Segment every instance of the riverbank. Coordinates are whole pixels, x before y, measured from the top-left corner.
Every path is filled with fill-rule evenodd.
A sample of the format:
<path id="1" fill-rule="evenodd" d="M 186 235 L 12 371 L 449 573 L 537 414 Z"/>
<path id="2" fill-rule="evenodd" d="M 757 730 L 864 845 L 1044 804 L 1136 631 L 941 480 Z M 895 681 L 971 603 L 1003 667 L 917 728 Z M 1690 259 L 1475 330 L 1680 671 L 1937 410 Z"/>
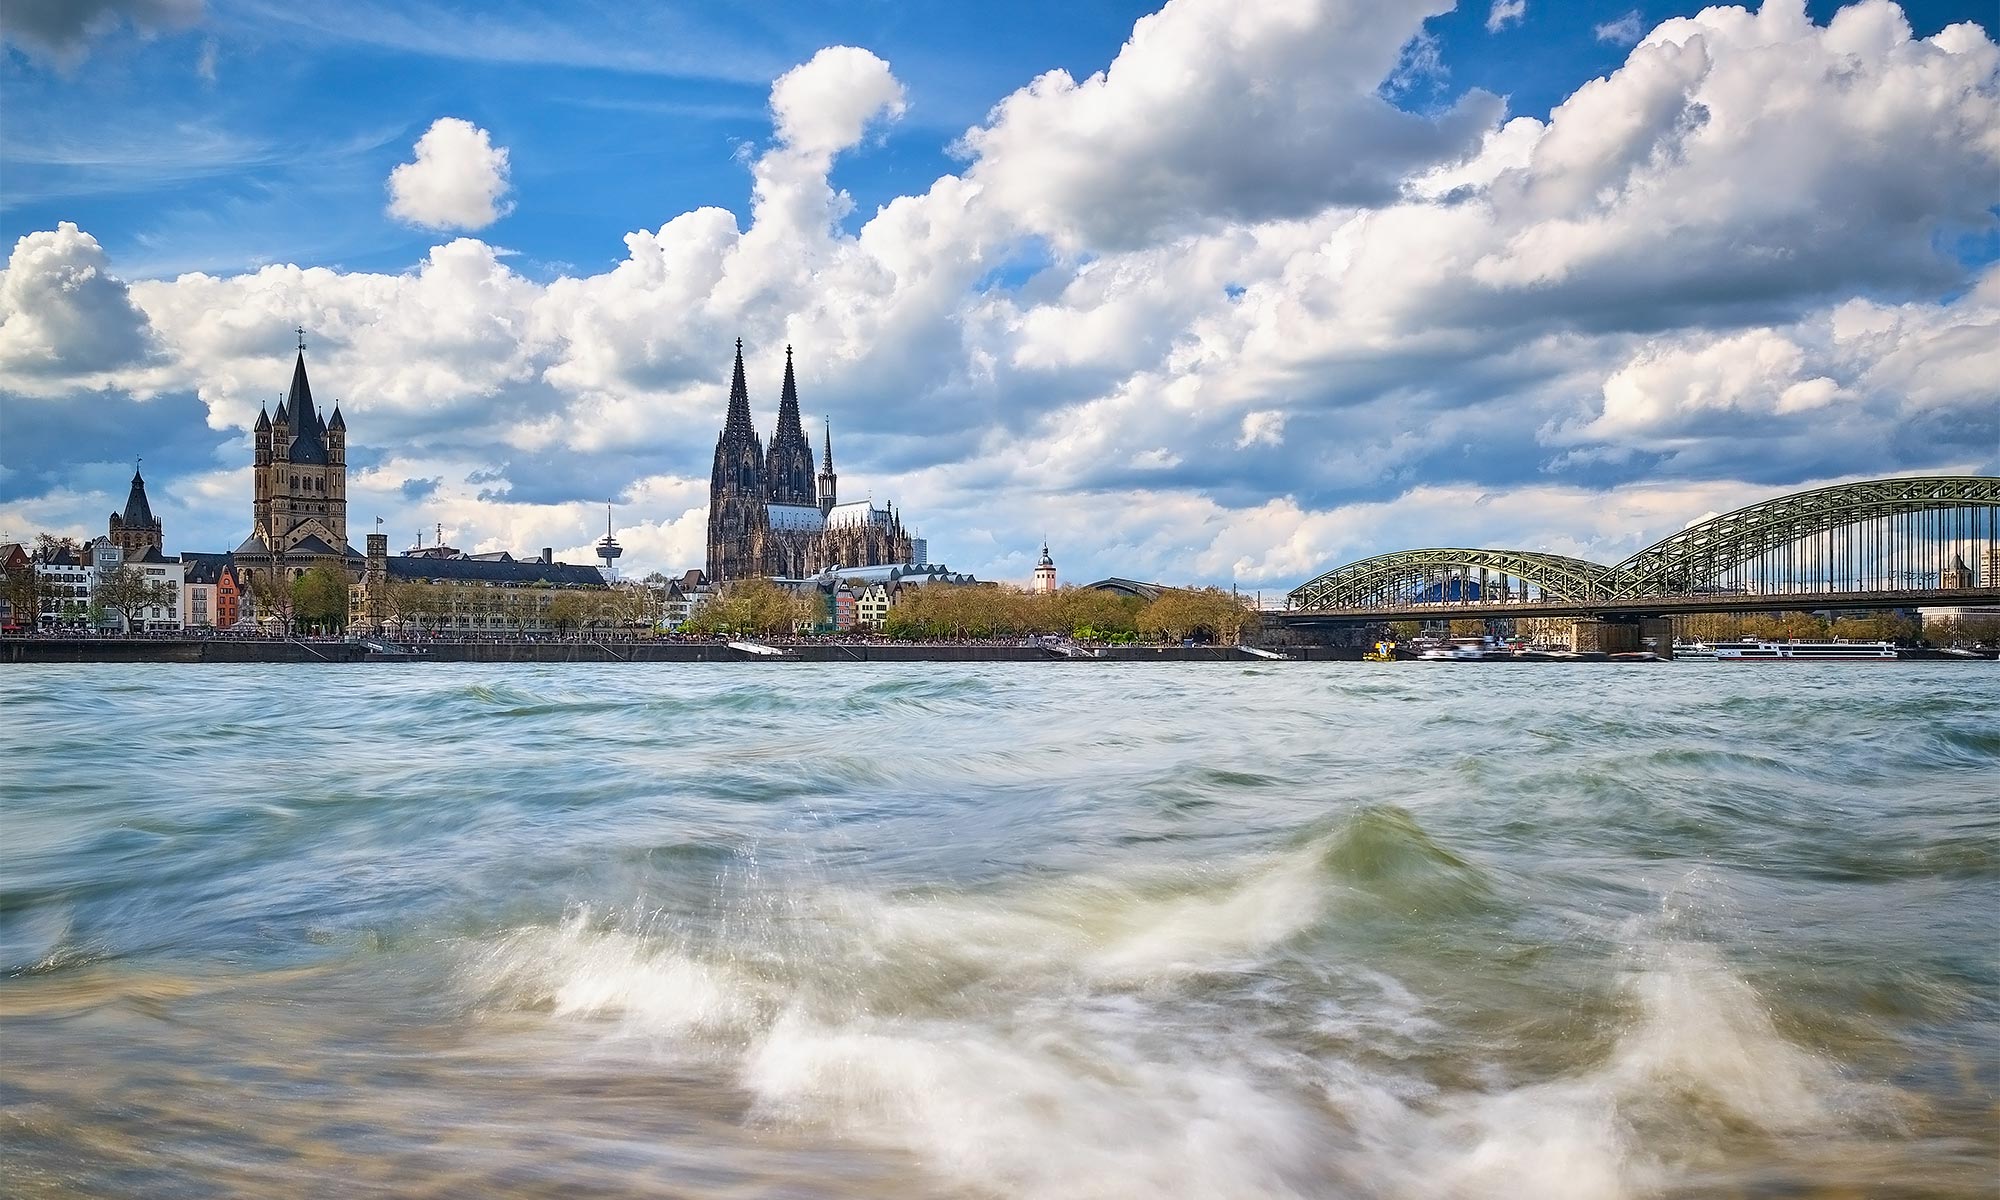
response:
<path id="1" fill-rule="evenodd" d="M 950 662 L 1273 662 L 1239 647 L 1191 646 L 1115 646 L 1103 648 L 1102 657 L 1069 657 L 1042 647 L 990 644 L 814 643 L 786 645 L 782 656 L 764 656 L 715 642 L 428 642 L 407 652 L 385 652 L 357 642 L 213 639 L 15 639 L 0 639 L 0 663 L 163 662 L 167 663 L 428 662 L 538 663 L 682 662 L 864 662 L 887 663 Z M 1281 652 L 1292 660 L 1357 661 L 1362 651 L 1341 647 L 1290 647 Z"/>
<path id="2" fill-rule="evenodd" d="M 0 638 L 0 663 L 410 663 L 711 663 L 715 662 L 1008 663 L 1114 663 L 1118 662 L 1247 663 L 1285 661 L 1360 661 L 1361 648 L 1285 646 L 1258 653 L 1247 647 L 1125 645 L 1102 647 L 1098 657 L 1072 657 L 1043 647 L 993 644 L 809 643 L 783 646 L 784 655 L 762 655 L 719 643 L 656 642 L 429 642 L 404 652 L 379 650 L 364 642 L 225 639 L 78 639 Z M 1906 649 L 1899 652 L 1901 661 L 1978 661 L 1936 650 Z M 1598 654 L 1550 661 L 1605 662 Z"/>

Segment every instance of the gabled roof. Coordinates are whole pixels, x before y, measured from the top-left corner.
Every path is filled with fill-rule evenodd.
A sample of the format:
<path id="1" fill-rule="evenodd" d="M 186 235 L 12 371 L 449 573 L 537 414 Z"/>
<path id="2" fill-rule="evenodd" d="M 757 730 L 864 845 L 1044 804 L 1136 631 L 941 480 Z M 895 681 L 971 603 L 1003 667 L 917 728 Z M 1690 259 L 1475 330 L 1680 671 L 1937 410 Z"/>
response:
<path id="1" fill-rule="evenodd" d="M 310 535 L 291 546 L 289 553 L 295 555 L 337 556 L 342 553 L 316 535 Z"/>
<path id="2" fill-rule="evenodd" d="M 234 554 L 263 556 L 269 553 L 268 547 L 262 539 L 254 534 L 247 538 L 235 549 Z"/>
<path id="3" fill-rule="evenodd" d="M 177 557 L 165 556 L 158 548 L 149 546 L 140 555 L 128 557 L 127 561 L 134 563 L 176 563 L 181 560 Z"/>

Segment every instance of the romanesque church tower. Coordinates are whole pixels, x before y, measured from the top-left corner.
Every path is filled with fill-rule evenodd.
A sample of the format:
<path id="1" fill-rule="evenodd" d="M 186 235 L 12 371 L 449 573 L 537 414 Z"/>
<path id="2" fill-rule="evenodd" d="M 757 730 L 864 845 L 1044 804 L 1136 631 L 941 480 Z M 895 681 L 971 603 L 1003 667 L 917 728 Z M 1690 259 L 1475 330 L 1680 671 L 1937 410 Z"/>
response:
<path id="1" fill-rule="evenodd" d="M 272 552 L 284 555 L 312 538 L 334 555 L 346 552 L 346 424 L 337 404 L 330 421 L 321 416 L 313 402 L 301 344 L 289 389 L 273 415 L 261 411 L 255 430 L 255 497 L 253 503 L 254 537 Z M 319 552 L 317 545 L 305 548 L 308 554 Z"/>
<path id="2" fill-rule="evenodd" d="M 763 559 L 768 526 L 765 452 L 751 418 L 742 352 L 742 340 L 738 339 L 725 425 L 718 437 L 712 468 L 708 530 L 707 575 L 714 581 L 739 580 L 765 574 Z"/>

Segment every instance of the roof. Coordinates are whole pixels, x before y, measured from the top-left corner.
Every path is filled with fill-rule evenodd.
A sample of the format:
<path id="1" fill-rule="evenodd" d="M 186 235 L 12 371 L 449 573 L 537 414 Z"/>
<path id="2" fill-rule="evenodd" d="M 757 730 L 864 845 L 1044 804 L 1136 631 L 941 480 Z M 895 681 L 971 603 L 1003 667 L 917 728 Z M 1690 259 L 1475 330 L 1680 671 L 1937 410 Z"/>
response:
<path id="1" fill-rule="evenodd" d="M 890 523 L 892 514 L 887 508 L 879 509 L 874 507 L 872 501 L 864 500 L 834 505 L 826 517 L 826 525 L 874 524 L 885 525 Z"/>
<path id="2" fill-rule="evenodd" d="M 126 561 L 136 563 L 170 563 L 182 561 L 177 557 L 166 556 L 156 547 L 149 546 L 140 555 L 129 557 Z"/>
<path id="3" fill-rule="evenodd" d="M 253 533 L 250 537 L 246 538 L 232 553 L 262 556 L 269 554 L 268 548 L 262 539 Z"/>
<path id="4" fill-rule="evenodd" d="M 224 573 L 233 569 L 233 562 L 230 555 L 221 553 L 195 552 L 182 552 L 181 559 L 184 565 L 185 581 L 192 584 L 213 584 L 219 582 Z"/>
<path id="5" fill-rule="evenodd" d="M 340 552 L 316 535 L 310 535 L 291 546 L 288 554 L 299 555 L 338 556 Z"/>
<path id="6" fill-rule="evenodd" d="M 1163 591 L 1167 590 L 1166 586 L 1158 583 L 1147 583 L 1121 578 L 1113 577 L 1094 582 L 1083 586 L 1088 589 L 1109 591 L 1117 594 L 1133 596 L 1149 601 L 1156 600 Z"/>
<path id="7" fill-rule="evenodd" d="M 825 527 L 827 519 L 816 506 L 808 505 L 771 503 L 767 505 L 769 527 L 774 529 L 819 531 Z"/>
<path id="8" fill-rule="evenodd" d="M 501 561 L 465 558 L 449 559 L 405 556 L 390 556 L 386 560 L 387 575 L 394 579 L 526 584 L 545 583 L 557 585 L 595 587 L 607 586 L 600 570 L 596 567 L 535 561 Z"/>
<path id="9" fill-rule="evenodd" d="M 157 526 L 159 522 L 152 512 L 146 496 L 144 481 L 140 473 L 136 470 L 131 482 L 126 504 L 121 519 L 126 528 L 138 527 L 143 528 Z"/>

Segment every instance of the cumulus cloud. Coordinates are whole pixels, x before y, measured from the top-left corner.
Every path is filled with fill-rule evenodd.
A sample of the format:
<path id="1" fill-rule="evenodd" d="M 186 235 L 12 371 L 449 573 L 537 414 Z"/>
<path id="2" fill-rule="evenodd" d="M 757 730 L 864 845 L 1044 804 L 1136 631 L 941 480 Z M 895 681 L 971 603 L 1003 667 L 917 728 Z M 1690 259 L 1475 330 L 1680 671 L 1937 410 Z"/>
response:
<path id="1" fill-rule="evenodd" d="M 1501 108 L 1498 99 L 1475 91 L 1434 120 L 1399 110 L 1378 90 L 1426 19 L 1450 8 L 1450 0 L 1386 6 L 1355 0 L 1316 0 L 1284 5 L 1248 5 L 1229 0 L 1178 0 L 1136 24 L 1131 38 L 1106 70 L 1079 82 L 1063 71 L 1051 71 L 999 103 L 984 125 L 966 133 L 962 148 L 976 159 L 969 177 L 1023 227 L 1074 248 L 1122 249 L 1227 221 L 1298 217 L 1338 204 L 1380 204 L 1392 200 L 1405 173 L 1468 153 Z"/>
<path id="2" fill-rule="evenodd" d="M 1511 24 L 1518 24 L 1524 19 L 1526 8 L 1526 0 L 1493 0 L 1486 21 L 1486 29 L 1490 32 L 1498 32 Z"/>
<path id="3" fill-rule="evenodd" d="M 91 42 L 126 24 L 143 35 L 191 26 L 203 17 L 206 0 L 11 0 L 0 34 L 24 50 L 66 68 L 76 66 L 86 55 Z"/>
<path id="4" fill-rule="evenodd" d="M 493 146 L 489 132 L 460 118 L 447 117 L 436 120 L 414 145 L 415 160 L 394 167 L 387 182 L 389 215 L 407 224 L 431 230 L 482 229 L 512 212 L 512 202 L 507 200 L 509 159 L 508 149 Z"/>
<path id="5" fill-rule="evenodd" d="M 821 49 L 807 62 L 785 73 L 773 85 L 770 102 L 778 138 L 790 147 L 804 153 L 828 157 L 857 143 L 871 123 L 880 117 L 899 118 L 906 109 L 906 92 L 885 61 L 865 49 L 838 46 Z"/>
<path id="6" fill-rule="evenodd" d="M 1254 6 L 1174 0 L 1089 79 L 1046 74 L 1006 98 L 961 140 L 966 166 L 850 225 L 833 164 L 908 105 L 888 64 L 854 47 L 824 50 L 773 84 L 771 143 L 749 158 L 750 217 L 704 207 L 630 233 L 614 267 L 543 282 L 522 277 L 487 243 L 461 237 L 399 274 L 292 267 L 113 286 L 95 242 L 72 228 L 35 236 L 70 248 L 22 276 L 96 314 L 153 340 L 95 351 L 40 330 L 46 301 L 10 301 L 29 322 L 0 324 L 4 388 L 165 390 L 199 396 L 213 428 L 237 438 L 285 381 L 289 327 L 308 326 L 316 391 L 343 398 L 356 445 L 355 511 L 443 521 L 476 548 L 588 547 L 612 492 L 632 567 L 682 568 L 700 559 L 705 480 L 734 336 L 747 339 L 753 404 L 768 423 L 787 342 L 795 343 L 806 410 L 832 414 L 844 485 L 897 501 L 952 566 L 996 573 L 1045 529 L 1069 572 L 1283 585 L 1346 553 L 1445 536 L 1616 558 L 1697 516 L 1791 485 L 1854 475 L 1978 466 L 2000 441 L 2000 276 L 1973 278 L 1940 247 L 1986 229 L 2000 171 L 2000 49 L 1969 24 L 1919 41 L 1891 4 L 1864 2 L 1817 26 L 1784 0 L 1665 23 L 1547 117 L 1506 120 L 1481 96 L 1426 119 L 1381 100 L 1424 15 L 1360 2 Z"/>
<path id="7" fill-rule="evenodd" d="M 64 221 L 53 231 L 31 233 L 17 240 L 5 270 L 0 272 L 0 387 L 27 393 L 70 389 L 142 361 L 148 352 L 148 320 L 133 304 L 126 284 L 111 273 L 106 254 L 93 236 Z"/>

